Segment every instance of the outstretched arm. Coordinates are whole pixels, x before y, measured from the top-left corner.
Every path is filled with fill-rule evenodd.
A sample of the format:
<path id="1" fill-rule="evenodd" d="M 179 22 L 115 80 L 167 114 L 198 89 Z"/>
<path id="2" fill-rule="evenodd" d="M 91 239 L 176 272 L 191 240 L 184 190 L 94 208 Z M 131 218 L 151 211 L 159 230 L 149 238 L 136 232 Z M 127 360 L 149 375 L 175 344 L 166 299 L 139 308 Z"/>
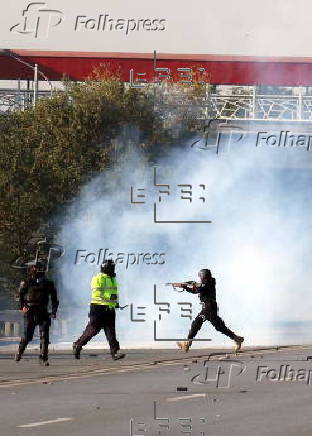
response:
<path id="1" fill-rule="evenodd" d="M 181 288 L 191 293 L 198 293 L 197 286 L 196 282 L 190 281 L 188 282 L 174 282 L 166 283 L 166 286 L 171 286 L 175 289 L 176 288 Z M 182 290 L 181 292 L 183 292 Z"/>
<path id="2" fill-rule="evenodd" d="M 189 282 L 184 284 L 186 286 L 183 286 L 186 291 L 193 294 L 197 294 L 198 293 L 198 289 L 197 288 L 196 283 L 192 282 Z"/>

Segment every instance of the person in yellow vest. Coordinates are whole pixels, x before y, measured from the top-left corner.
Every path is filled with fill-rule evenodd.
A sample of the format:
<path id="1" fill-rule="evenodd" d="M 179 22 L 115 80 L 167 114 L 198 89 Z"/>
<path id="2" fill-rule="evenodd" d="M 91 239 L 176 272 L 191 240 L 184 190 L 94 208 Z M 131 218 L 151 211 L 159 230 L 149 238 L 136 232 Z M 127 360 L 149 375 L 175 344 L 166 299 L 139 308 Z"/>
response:
<path id="1" fill-rule="evenodd" d="M 101 266 L 101 272 L 95 275 L 91 281 L 91 288 L 92 292 L 91 296 L 90 313 L 90 320 L 82 335 L 77 341 L 73 343 L 73 352 L 76 359 L 80 359 L 80 354 L 83 346 L 85 345 L 96 335 L 103 329 L 109 344 L 112 357 L 115 361 L 124 358 L 125 354 L 119 353 L 120 348 L 119 343 L 116 338 L 115 323 L 116 314 L 114 309 L 119 307 L 118 296 L 119 292 L 118 288 L 118 284 L 116 280 L 115 265 L 111 259 L 107 259 Z"/>

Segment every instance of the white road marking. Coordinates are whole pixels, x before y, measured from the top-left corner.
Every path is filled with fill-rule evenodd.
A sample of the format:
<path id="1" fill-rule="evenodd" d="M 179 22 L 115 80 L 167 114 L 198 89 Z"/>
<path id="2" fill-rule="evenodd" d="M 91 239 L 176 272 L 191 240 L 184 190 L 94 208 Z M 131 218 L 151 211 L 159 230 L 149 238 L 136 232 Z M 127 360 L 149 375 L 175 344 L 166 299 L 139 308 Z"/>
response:
<path id="1" fill-rule="evenodd" d="M 167 398 L 167 401 L 170 402 L 174 402 L 182 400 L 196 398 L 200 397 L 204 397 L 207 395 L 204 393 L 200 393 L 198 394 L 194 394 L 186 396 L 176 397 Z"/>
<path id="2" fill-rule="evenodd" d="M 66 422 L 66 421 L 70 421 L 74 420 L 71 418 L 66 418 L 66 417 L 64 418 L 58 418 L 53 420 L 36 422 L 17 426 L 19 428 L 26 428 L 37 427 L 55 423 Z"/>

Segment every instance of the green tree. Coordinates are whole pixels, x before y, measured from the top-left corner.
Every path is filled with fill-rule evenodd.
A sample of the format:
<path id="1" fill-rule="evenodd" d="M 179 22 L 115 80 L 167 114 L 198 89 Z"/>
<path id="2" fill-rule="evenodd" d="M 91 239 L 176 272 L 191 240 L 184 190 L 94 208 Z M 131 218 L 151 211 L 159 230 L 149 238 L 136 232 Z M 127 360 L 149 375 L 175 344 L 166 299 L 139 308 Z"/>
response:
<path id="1" fill-rule="evenodd" d="M 142 89 L 130 88 L 120 81 L 117 73 L 113 74 L 106 68 L 100 68 L 85 82 L 65 82 L 65 90 L 57 94 L 51 99 L 40 99 L 35 107 L 23 111 L 0 115 L 0 266 L 0 276 L 9 277 L 12 273 L 8 266 L 14 258 L 24 256 L 28 240 L 42 229 L 59 210 L 74 199 L 80 188 L 97 173 L 113 167 L 118 153 L 122 153 L 124 144 L 118 141 L 118 136 L 125 127 L 136 128 L 140 133 L 140 139 L 134 146 L 141 148 L 148 158 L 154 158 L 166 150 L 170 133 L 169 125 L 164 126 L 162 116 L 155 110 L 154 91 L 149 87 Z M 204 91 L 196 87 L 194 94 L 196 98 L 201 97 Z M 187 118 L 182 110 L 178 118 L 180 123 Z M 180 94 L 186 98 L 186 94 L 180 87 Z M 187 96 L 189 100 L 192 93 L 189 89 Z M 178 122 L 175 117 L 171 127 Z M 176 86 L 171 84 L 171 91 Z"/>

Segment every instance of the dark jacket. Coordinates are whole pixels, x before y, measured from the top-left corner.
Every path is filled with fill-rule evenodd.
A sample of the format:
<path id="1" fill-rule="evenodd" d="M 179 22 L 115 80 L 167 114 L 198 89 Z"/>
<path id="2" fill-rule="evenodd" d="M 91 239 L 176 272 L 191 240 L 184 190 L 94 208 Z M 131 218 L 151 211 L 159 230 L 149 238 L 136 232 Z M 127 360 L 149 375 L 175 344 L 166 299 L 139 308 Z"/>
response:
<path id="1" fill-rule="evenodd" d="M 20 307 L 21 311 L 24 306 L 31 307 L 35 306 L 43 310 L 47 310 L 49 304 L 50 298 L 52 305 L 52 315 L 56 315 L 57 310 L 59 303 L 56 289 L 52 281 L 43 277 L 41 278 L 31 278 L 21 282 L 19 290 L 19 297 Z"/>
<path id="2" fill-rule="evenodd" d="M 200 301 L 204 303 L 206 302 L 210 302 L 211 300 L 216 301 L 216 282 L 215 278 L 212 277 L 208 283 L 204 284 L 196 285 L 196 289 L 193 290 L 193 289 L 189 287 L 185 287 L 185 289 L 189 292 L 194 294 L 198 294 L 199 296 Z"/>

